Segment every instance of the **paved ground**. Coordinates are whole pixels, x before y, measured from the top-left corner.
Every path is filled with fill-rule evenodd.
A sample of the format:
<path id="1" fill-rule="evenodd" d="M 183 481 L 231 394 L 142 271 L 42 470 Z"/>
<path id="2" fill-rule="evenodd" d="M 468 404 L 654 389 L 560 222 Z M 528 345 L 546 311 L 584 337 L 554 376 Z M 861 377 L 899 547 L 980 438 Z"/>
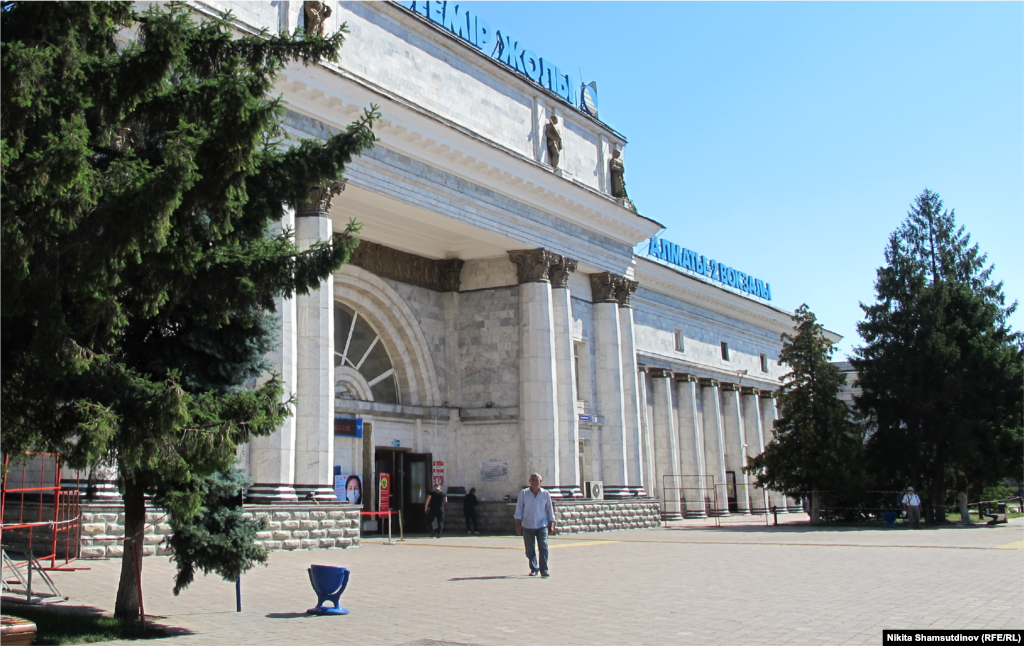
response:
<path id="1" fill-rule="evenodd" d="M 551 579 L 530 578 L 518 537 L 413 538 L 396 546 L 369 539 L 358 549 L 273 553 L 268 568 L 259 568 L 242 577 L 243 613 L 235 613 L 234 586 L 215 577 L 202 578 L 176 599 L 171 593 L 172 566 L 165 558 L 146 558 L 144 576 L 146 611 L 188 634 L 168 640 L 175 646 L 218 644 L 358 644 L 362 645 L 511 644 L 881 644 L 885 628 L 1024 628 L 1024 518 L 1007 525 L 914 530 L 852 529 L 813 530 L 804 525 L 731 524 L 720 529 L 689 521 L 662 528 L 559 537 L 552 540 Z M 69 604 L 112 609 L 119 561 L 91 561 L 92 570 L 54 575 Z M 342 600 L 352 614 L 342 617 L 311 617 L 303 612 L 316 603 L 304 569 L 311 563 L 343 565 L 353 571 L 350 585 Z"/>

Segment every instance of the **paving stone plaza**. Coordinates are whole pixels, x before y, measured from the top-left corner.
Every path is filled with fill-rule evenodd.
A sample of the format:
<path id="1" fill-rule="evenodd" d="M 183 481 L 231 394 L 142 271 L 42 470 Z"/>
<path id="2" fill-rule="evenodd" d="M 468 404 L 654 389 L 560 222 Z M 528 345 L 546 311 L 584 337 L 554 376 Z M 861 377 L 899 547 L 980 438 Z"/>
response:
<path id="1" fill-rule="evenodd" d="M 754 523 L 713 525 L 692 521 L 672 522 L 661 528 L 556 536 L 551 541 L 551 578 L 530 578 L 520 539 L 513 536 L 414 538 L 394 546 L 366 537 L 359 548 L 273 552 L 268 567 L 253 570 L 242 578 L 242 613 L 235 612 L 235 586 L 214 577 L 201 578 L 177 598 L 171 594 L 173 566 L 163 557 L 147 557 L 144 570 L 145 608 L 155 621 L 182 631 L 169 642 L 175 646 L 238 644 L 352 644 L 389 646 L 403 644 L 662 645 L 683 644 L 881 644 L 883 628 L 1021 628 L 1024 624 L 1024 519 L 1006 525 L 923 529 L 812 529 L 794 513 L 776 528 Z M 54 574 L 57 585 L 70 599 L 65 605 L 112 610 L 120 560 L 78 562 L 92 570 Z M 304 570 L 313 563 L 345 566 L 353 572 L 341 604 L 352 612 L 342 617 L 313 617 L 304 613 L 317 602 Z"/>

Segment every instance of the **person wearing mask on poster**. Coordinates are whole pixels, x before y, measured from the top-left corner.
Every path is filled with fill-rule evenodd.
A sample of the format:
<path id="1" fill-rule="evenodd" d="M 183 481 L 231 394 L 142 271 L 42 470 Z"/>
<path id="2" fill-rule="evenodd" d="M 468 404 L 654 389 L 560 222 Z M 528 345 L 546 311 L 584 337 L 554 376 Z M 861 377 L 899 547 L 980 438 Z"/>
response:
<path id="1" fill-rule="evenodd" d="M 356 475 L 351 475 L 347 477 L 346 486 L 346 498 L 349 504 L 358 505 L 362 505 L 361 494 L 361 483 L 360 476 Z"/>
<path id="2" fill-rule="evenodd" d="M 431 538 L 440 538 L 443 530 L 445 513 L 444 506 L 447 501 L 447 496 L 440 489 L 440 485 L 435 483 L 433 490 L 429 493 L 425 503 L 424 512 L 427 514 L 428 520 L 431 524 Z"/>

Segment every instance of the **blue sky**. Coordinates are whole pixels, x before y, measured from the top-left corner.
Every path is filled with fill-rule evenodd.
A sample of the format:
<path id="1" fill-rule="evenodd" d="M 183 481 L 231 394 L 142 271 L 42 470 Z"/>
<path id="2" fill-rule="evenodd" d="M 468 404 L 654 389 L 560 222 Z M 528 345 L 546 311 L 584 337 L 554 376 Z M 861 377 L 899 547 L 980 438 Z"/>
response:
<path id="1" fill-rule="evenodd" d="M 910 203 L 925 187 L 939 193 L 992 263 L 1009 302 L 1024 295 L 1024 3 L 884 3 L 466 2 L 496 30 L 507 30 L 527 47 L 598 86 L 600 118 L 629 139 L 625 154 L 628 192 L 642 213 L 666 225 L 664 237 L 771 283 L 773 303 L 791 310 L 806 302 L 826 327 L 844 336 L 835 358 L 840 359 L 861 342 L 855 328 L 863 313 L 857 303 L 874 300 L 874 281 L 888 236 L 905 217 Z M 1014 329 L 1024 329 L 1024 311 L 1011 318 Z"/>

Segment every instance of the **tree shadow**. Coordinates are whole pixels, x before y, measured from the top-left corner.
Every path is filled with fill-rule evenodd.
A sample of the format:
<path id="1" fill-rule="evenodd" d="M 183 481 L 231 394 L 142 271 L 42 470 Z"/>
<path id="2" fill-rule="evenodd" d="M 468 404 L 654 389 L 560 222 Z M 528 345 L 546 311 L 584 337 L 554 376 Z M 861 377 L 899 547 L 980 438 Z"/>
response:
<path id="1" fill-rule="evenodd" d="M 114 618 L 101 608 L 85 605 L 73 605 L 61 603 L 27 604 L 22 600 L 5 595 L 2 600 L 4 614 L 21 617 L 35 623 L 37 627 L 36 644 L 75 643 L 85 641 L 110 641 L 130 639 L 149 639 L 196 634 L 191 630 L 178 626 L 172 626 L 152 621 L 158 617 L 148 616 L 145 629 L 137 619 L 119 620 Z"/>

